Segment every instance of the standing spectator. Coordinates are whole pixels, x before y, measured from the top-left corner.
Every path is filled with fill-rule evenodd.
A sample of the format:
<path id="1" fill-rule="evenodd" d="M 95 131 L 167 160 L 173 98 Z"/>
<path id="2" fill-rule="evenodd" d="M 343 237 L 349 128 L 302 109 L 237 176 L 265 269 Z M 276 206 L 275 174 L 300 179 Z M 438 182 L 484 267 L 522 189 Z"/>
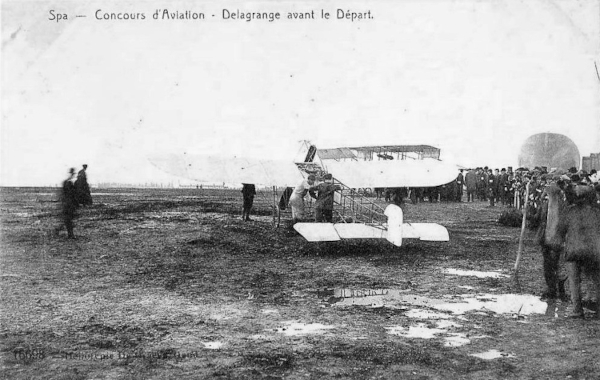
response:
<path id="1" fill-rule="evenodd" d="M 509 177 L 507 173 L 505 168 L 502 168 L 500 174 L 498 181 L 498 187 L 499 197 L 502 202 L 502 206 L 507 204 L 507 195 L 509 190 L 508 185 L 509 187 Z"/>
<path id="2" fill-rule="evenodd" d="M 243 187 L 241 191 L 243 196 L 243 211 L 242 220 L 251 221 L 250 216 L 250 212 L 253 205 L 254 196 L 256 195 L 255 184 L 243 184 L 242 183 Z"/>
<path id="3" fill-rule="evenodd" d="M 76 215 L 76 210 L 79 206 L 79 205 L 76 199 L 75 188 L 72 181 L 75 175 L 75 169 L 71 168 L 69 172 L 69 177 L 63 182 L 61 191 L 59 196 L 61 205 L 61 209 L 62 223 L 55 229 L 55 234 L 57 237 L 59 233 L 65 226 L 66 228 L 69 239 L 75 239 L 74 230 L 74 225 L 73 221 Z"/>
<path id="4" fill-rule="evenodd" d="M 600 180 L 600 176 L 598 174 L 596 169 L 592 169 L 590 172 L 590 174 L 589 178 L 591 183 L 594 184 L 598 184 L 599 180 Z"/>
<path id="5" fill-rule="evenodd" d="M 403 187 L 393 188 L 393 203 L 399 206 L 403 204 L 403 200 L 407 195 L 407 193 L 406 188 Z"/>
<path id="6" fill-rule="evenodd" d="M 430 203 L 436 203 L 438 200 L 440 193 L 441 186 L 433 186 L 435 187 L 430 187 L 426 188 L 426 193 Z"/>
<path id="7" fill-rule="evenodd" d="M 292 214 L 293 224 L 297 223 L 298 221 L 304 217 L 305 206 L 304 202 L 304 198 L 308 192 L 310 187 L 314 184 L 316 177 L 314 174 L 310 174 L 305 181 L 304 178 L 299 185 L 295 187 L 290 198 L 289 203 L 292 209 Z"/>
<path id="8" fill-rule="evenodd" d="M 410 191 L 410 197 L 413 204 L 419 203 L 424 201 L 424 188 L 420 187 L 416 188 L 411 188 Z"/>
<path id="9" fill-rule="evenodd" d="M 474 202 L 475 196 L 476 195 L 478 178 L 477 174 L 475 170 L 476 169 L 470 169 L 467 173 L 465 177 L 465 181 L 467 189 L 467 202 Z"/>
<path id="10" fill-rule="evenodd" d="M 479 186 L 478 192 L 479 191 L 480 200 L 485 201 L 487 201 L 488 187 L 489 183 L 488 182 L 488 175 L 489 177 L 488 170 L 489 170 L 487 166 L 484 167 L 484 168 L 480 170 L 479 174 L 479 178 L 478 182 Z"/>
<path id="11" fill-rule="evenodd" d="M 74 183 L 76 199 L 78 204 L 86 206 L 87 205 L 92 205 L 92 200 L 91 193 L 89 185 L 87 181 L 87 175 L 86 171 L 88 166 L 87 164 L 82 164 L 83 169 L 78 172 L 76 181 Z"/>
<path id="12" fill-rule="evenodd" d="M 456 182 L 456 201 L 458 202 L 462 202 L 463 190 L 464 179 L 463 174 L 463 169 L 460 169 L 460 171 L 457 177 Z"/>
<path id="13" fill-rule="evenodd" d="M 497 179 L 498 174 L 499 176 L 498 169 L 496 169 L 496 174 L 495 176 L 490 168 L 488 171 L 487 183 L 488 183 L 487 191 L 489 198 L 490 203 L 490 207 L 494 207 L 495 206 L 495 202 L 497 195 L 497 188 L 498 184 Z"/>
<path id="14" fill-rule="evenodd" d="M 391 202 L 392 192 L 393 189 L 391 188 L 385 188 L 384 191 L 384 198 L 385 202 Z"/>
<path id="15" fill-rule="evenodd" d="M 310 187 L 309 192 L 312 197 L 316 199 L 315 206 L 315 222 L 325 222 L 332 223 L 333 217 L 334 195 L 335 191 L 340 189 L 339 186 L 333 185 L 333 178 L 331 174 L 326 174 L 323 178 L 324 182 L 314 186 Z M 314 194 L 315 190 L 318 194 Z"/>

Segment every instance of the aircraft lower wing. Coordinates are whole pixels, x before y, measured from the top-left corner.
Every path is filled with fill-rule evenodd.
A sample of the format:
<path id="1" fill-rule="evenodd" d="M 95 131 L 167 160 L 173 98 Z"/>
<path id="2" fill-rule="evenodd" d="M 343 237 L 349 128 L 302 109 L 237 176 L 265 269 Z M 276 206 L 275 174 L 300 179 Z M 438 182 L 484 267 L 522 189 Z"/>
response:
<path id="1" fill-rule="evenodd" d="M 245 183 L 272 186 L 295 186 L 303 179 L 295 163 L 289 161 L 265 160 L 238 158 L 228 158 L 212 156 L 185 154 L 171 154 L 169 155 L 159 155 L 148 157 L 149 161 L 155 166 L 168 173 L 184 178 L 210 183 Z"/>
<path id="2" fill-rule="evenodd" d="M 354 188 L 385 187 L 428 187 L 444 185 L 456 179 L 458 171 L 457 165 L 433 159 L 425 159 L 421 160 L 393 160 L 371 161 L 341 161 L 327 160 L 324 164 L 328 172 L 333 174 L 335 178 L 347 186 Z"/>
<path id="3" fill-rule="evenodd" d="M 388 217 L 388 223 L 383 225 L 375 225 L 356 223 L 298 223 L 294 225 L 294 229 L 304 237 L 308 242 L 328 242 L 349 239 L 370 239 L 385 238 L 393 244 L 401 247 L 403 239 L 417 238 L 424 241 L 449 241 L 449 235 L 446 228 L 436 223 L 403 223 L 403 214 L 401 209 L 395 205 L 390 205 L 386 208 L 385 213 Z"/>
<path id="4" fill-rule="evenodd" d="M 296 223 L 293 228 L 309 242 L 329 242 L 350 239 L 388 239 L 388 229 L 377 226 L 357 223 Z M 418 239 L 424 241 L 449 241 L 449 235 L 446 228 L 436 223 L 406 223 L 401 225 L 401 233 L 398 239 L 391 241 L 393 245 L 402 246 L 402 239 Z"/>

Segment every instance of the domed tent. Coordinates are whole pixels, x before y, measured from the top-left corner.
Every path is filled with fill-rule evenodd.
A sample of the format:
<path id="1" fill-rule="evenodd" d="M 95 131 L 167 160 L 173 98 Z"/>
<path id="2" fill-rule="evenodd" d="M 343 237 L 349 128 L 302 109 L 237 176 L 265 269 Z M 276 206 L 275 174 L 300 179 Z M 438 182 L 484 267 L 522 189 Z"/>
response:
<path id="1" fill-rule="evenodd" d="M 532 168 L 537 167 L 547 167 L 549 171 L 552 168 L 559 168 L 568 169 L 572 167 L 579 169 L 580 165 L 580 154 L 577 147 L 573 141 L 565 135 L 552 133 L 540 133 L 531 136 L 525 140 L 521 148 L 520 153 L 518 158 L 519 166 Z"/>

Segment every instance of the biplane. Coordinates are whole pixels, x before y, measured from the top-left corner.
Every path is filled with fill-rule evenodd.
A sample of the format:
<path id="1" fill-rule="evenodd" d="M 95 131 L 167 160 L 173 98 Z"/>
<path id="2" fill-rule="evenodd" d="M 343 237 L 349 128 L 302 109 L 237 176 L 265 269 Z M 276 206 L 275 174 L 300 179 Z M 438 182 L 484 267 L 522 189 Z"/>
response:
<path id="1" fill-rule="evenodd" d="M 163 171 L 177 176 L 202 182 L 252 184 L 272 187 L 273 215 L 274 224 L 279 227 L 285 203 L 281 198 L 286 189 L 293 188 L 309 175 L 314 174 L 318 178 L 331 173 L 337 188 L 334 198 L 334 223 L 324 223 L 300 222 L 292 227 L 309 242 L 336 241 L 350 239 L 385 239 L 397 246 L 401 246 L 403 239 L 415 238 L 426 241 L 449 241 L 449 235 L 445 227 L 435 223 L 404 223 L 402 208 L 390 203 L 386 208 L 365 195 L 365 189 L 380 188 L 408 188 L 441 186 L 456 179 L 458 169 L 456 165 L 439 160 L 440 149 L 426 145 L 405 145 L 350 147 L 330 149 L 319 149 L 305 140 L 297 160 L 269 160 L 249 159 L 236 157 L 232 158 L 186 154 L 157 156 L 149 157 L 150 162 Z"/>

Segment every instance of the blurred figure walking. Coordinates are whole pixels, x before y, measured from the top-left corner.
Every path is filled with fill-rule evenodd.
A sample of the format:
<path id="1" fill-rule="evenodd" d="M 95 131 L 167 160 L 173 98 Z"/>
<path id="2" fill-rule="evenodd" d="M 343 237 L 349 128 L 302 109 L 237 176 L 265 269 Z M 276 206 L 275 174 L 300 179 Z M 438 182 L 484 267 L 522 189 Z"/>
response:
<path id="1" fill-rule="evenodd" d="M 58 236 L 60 231 L 65 227 L 66 228 L 69 239 L 75 239 L 74 230 L 74 225 L 73 221 L 76 216 L 76 210 L 79 206 L 76 196 L 75 186 L 72 181 L 75 175 L 75 169 L 71 168 L 69 172 L 69 177 L 63 182 L 59 197 L 60 198 L 62 223 L 55 229 L 55 235 Z"/>
<path id="2" fill-rule="evenodd" d="M 82 164 L 83 169 L 78 172 L 76 181 L 74 183 L 76 199 L 78 204 L 86 206 L 87 205 L 92 205 L 92 200 L 91 193 L 89 185 L 87 181 L 87 176 L 86 172 L 88 165 L 86 164 Z"/>
<path id="3" fill-rule="evenodd" d="M 243 184 L 242 183 L 243 187 L 241 191 L 243 196 L 243 209 L 242 220 L 247 221 L 251 221 L 250 216 L 250 212 L 253 205 L 254 196 L 256 195 L 255 184 Z"/>

